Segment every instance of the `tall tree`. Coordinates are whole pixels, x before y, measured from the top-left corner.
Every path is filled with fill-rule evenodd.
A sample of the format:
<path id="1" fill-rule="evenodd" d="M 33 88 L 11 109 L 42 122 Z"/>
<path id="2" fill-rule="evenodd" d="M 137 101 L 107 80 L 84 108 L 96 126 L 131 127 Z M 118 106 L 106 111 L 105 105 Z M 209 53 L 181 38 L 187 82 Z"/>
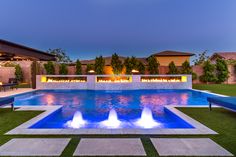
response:
<path id="1" fill-rule="evenodd" d="M 77 59 L 76 64 L 76 75 L 81 75 L 82 73 L 82 67 L 81 63 L 79 59 Z"/>
<path id="2" fill-rule="evenodd" d="M 50 75 L 54 75 L 55 73 L 55 67 L 52 61 L 48 61 L 48 62 L 44 64 L 44 68 L 45 68 L 47 74 Z"/>
<path id="3" fill-rule="evenodd" d="M 95 69 L 96 74 L 104 74 L 104 71 L 105 61 L 101 55 L 100 57 L 96 57 L 94 67 L 94 71 Z"/>
<path id="4" fill-rule="evenodd" d="M 226 81 L 227 80 L 229 76 L 229 72 L 227 64 L 225 60 L 218 58 L 216 61 L 216 73 L 217 83 L 221 83 Z"/>
<path id="5" fill-rule="evenodd" d="M 202 75 L 199 77 L 200 81 L 205 82 L 208 84 L 210 82 L 215 82 L 216 80 L 216 76 L 214 74 L 215 70 L 215 66 L 212 64 L 210 64 L 212 63 L 208 60 L 204 62 L 203 67 L 203 75 Z"/>
<path id="6" fill-rule="evenodd" d="M 122 61 L 120 60 L 118 55 L 115 53 L 112 55 L 111 64 L 114 75 L 115 73 L 116 75 L 121 74 L 123 67 Z"/>
<path id="7" fill-rule="evenodd" d="M 174 62 L 172 62 L 174 61 L 170 62 L 168 68 L 169 66 L 169 70 L 167 74 L 178 74 L 179 73 L 177 68 Z"/>
<path id="8" fill-rule="evenodd" d="M 59 74 L 62 75 L 67 75 L 68 73 L 68 69 L 66 64 L 65 63 L 61 63 L 59 67 Z"/>
<path id="9" fill-rule="evenodd" d="M 57 63 L 58 62 L 63 63 L 67 63 L 72 62 L 72 61 L 68 55 L 66 54 L 65 50 L 62 50 L 61 48 L 57 48 L 55 49 L 51 49 L 47 50 L 47 52 L 56 56 Z"/>
<path id="10" fill-rule="evenodd" d="M 207 50 L 203 51 L 201 54 L 200 52 L 194 61 L 193 60 L 194 64 L 195 65 L 201 65 L 202 64 L 209 59 L 209 56 L 207 54 Z"/>
<path id="11" fill-rule="evenodd" d="M 150 74 L 159 74 L 159 69 L 158 69 L 160 64 L 159 63 L 156 59 L 155 56 L 151 56 L 147 58 L 148 66 L 148 70 Z"/>

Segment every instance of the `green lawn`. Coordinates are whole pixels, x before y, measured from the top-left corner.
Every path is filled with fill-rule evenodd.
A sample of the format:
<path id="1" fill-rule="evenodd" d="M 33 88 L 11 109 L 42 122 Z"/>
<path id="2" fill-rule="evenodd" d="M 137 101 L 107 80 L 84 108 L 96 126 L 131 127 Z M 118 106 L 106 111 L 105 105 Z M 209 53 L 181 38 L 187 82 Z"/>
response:
<path id="1" fill-rule="evenodd" d="M 236 124 L 235 122 L 236 118 L 236 114 L 230 111 L 218 108 L 210 112 L 207 108 L 178 108 L 183 112 L 187 114 L 197 120 L 219 133 L 219 135 L 195 135 L 177 136 L 171 135 L 173 136 L 165 136 L 167 135 L 160 136 L 154 135 L 156 136 L 149 136 L 141 135 L 143 136 L 131 135 L 112 135 L 114 136 L 106 135 L 95 135 L 73 136 L 64 136 L 60 135 L 54 136 L 46 136 L 26 135 L 28 136 L 20 135 L 3 135 L 8 131 L 37 115 L 41 113 L 37 111 L 17 111 L 13 112 L 9 109 L 0 109 L 0 145 L 4 144 L 4 143 L 13 138 L 18 138 L 27 137 L 31 138 L 40 137 L 68 137 L 72 139 L 69 144 L 63 152 L 62 156 L 72 156 L 73 153 L 81 137 L 127 137 L 125 138 L 134 137 L 139 137 L 142 141 L 147 154 L 151 157 L 158 156 L 152 144 L 151 145 L 150 137 L 206 137 L 210 138 L 225 148 L 235 155 L 236 155 L 236 133 L 235 135 L 236 128 Z"/>
<path id="2" fill-rule="evenodd" d="M 236 96 L 236 84 L 207 84 L 209 85 L 205 84 L 193 84 L 193 88 L 196 89 L 202 90 L 206 90 L 216 93 L 226 95 L 232 96 Z"/>

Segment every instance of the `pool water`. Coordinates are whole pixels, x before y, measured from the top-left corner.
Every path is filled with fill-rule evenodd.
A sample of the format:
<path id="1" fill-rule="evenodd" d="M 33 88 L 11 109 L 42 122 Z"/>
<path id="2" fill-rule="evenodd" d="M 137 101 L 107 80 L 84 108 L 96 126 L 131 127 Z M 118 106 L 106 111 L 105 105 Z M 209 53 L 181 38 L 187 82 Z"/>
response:
<path id="1" fill-rule="evenodd" d="M 172 113 L 164 109 L 164 106 L 169 105 L 189 106 L 194 105 L 207 105 L 207 97 L 211 95 L 209 94 L 191 90 L 165 90 L 131 90 L 117 91 L 73 90 L 41 90 L 21 95 L 15 97 L 15 106 L 39 106 L 44 105 L 48 106 L 55 105 L 63 105 L 62 109 L 54 113 L 32 126 L 32 128 L 191 128 L 193 127 Z"/>

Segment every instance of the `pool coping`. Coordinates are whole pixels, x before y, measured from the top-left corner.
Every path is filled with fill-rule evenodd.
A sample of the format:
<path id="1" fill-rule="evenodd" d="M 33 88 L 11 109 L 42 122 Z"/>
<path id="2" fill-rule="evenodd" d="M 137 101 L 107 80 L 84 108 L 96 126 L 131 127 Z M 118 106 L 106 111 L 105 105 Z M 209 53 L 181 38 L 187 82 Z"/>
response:
<path id="1" fill-rule="evenodd" d="M 165 108 L 180 118 L 194 127 L 194 128 L 169 129 L 162 128 L 146 129 L 131 129 L 127 128 L 119 129 L 109 129 L 105 128 L 93 129 L 83 129 L 85 128 L 79 129 L 68 128 L 56 129 L 36 129 L 30 128 L 30 127 L 48 116 L 54 112 L 57 111 L 63 107 L 61 106 L 23 106 L 16 110 L 19 111 L 44 111 L 44 112 L 24 123 L 4 134 L 9 135 L 201 135 L 218 134 L 218 133 L 212 130 L 184 113 L 177 109 L 177 107 L 185 107 L 187 106 L 183 106 L 169 105 L 170 106 L 165 106 Z M 203 106 L 190 106 L 193 107 L 205 107 Z"/>

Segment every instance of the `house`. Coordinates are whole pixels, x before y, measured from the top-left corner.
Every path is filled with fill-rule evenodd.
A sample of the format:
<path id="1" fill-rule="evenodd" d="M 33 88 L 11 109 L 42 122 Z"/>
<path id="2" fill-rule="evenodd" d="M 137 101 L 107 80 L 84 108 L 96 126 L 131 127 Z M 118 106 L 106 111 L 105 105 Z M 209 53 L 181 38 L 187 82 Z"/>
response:
<path id="1" fill-rule="evenodd" d="M 190 62 L 190 57 L 196 54 L 185 52 L 169 51 L 163 51 L 161 52 L 160 52 L 153 54 L 156 58 L 156 59 L 160 64 L 160 66 L 168 66 L 170 62 L 174 62 L 176 66 L 182 66 L 182 62 L 183 64 L 186 60 Z"/>
<path id="2" fill-rule="evenodd" d="M 168 67 L 169 63 L 173 61 L 176 65 L 177 67 L 181 67 L 183 62 L 188 61 L 190 61 L 190 57 L 194 55 L 193 53 L 184 52 L 170 51 L 161 51 L 163 52 L 159 52 L 152 55 L 155 56 L 160 65 L 159 68 L 159 73 L 162 74 L 166 74 L 168 71 Z M 105 65 L 104 70 L 105 74 L 113 74 L 111 64 L 111 56 L 107 57 L 104 57 L 105 63 Z M 95 60 L 93 59 L 91 60 L 82 60 L 81 62 L 83 71 L 85 71 L 87 64 L 94 64 L 95 62 Z M 142 57 L 144 58 L 135 58 L 138 60 L 143 63 L 146 68 L 148 65 L 147 61 L 147 57 Z M 126 57 L 120 56 L 119 56 L 119 58 L 122 62 L 123 64 Z M 125 72 L 125 70 L 123 70 L 122 74 L 126 73 Z M 146 73 L 148 73 L 147 70 Z"/>

